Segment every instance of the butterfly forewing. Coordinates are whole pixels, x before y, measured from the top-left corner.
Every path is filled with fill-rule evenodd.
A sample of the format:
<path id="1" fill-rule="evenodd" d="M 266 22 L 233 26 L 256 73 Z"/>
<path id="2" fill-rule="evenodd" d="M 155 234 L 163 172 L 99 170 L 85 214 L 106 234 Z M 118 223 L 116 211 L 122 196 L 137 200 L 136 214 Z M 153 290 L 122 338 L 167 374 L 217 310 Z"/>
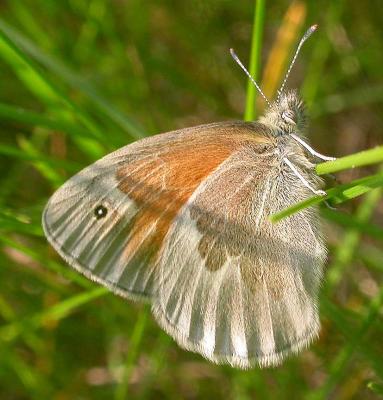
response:
<path id="1" fill-rule="evenodd" d="M 76 175 L 60 188 L 51 198 L 44 212 L 43 225 L 48 238 L 57 251 L 76 269 L 95 280 L 106 285 L 121 294 L 130 297 L 150 297 L 153 292 L 153 285 L 158 253 L 164 238 L 179 210 L 204 179 L 222 162 L 240 147 L 253 140 L 250 128 L 240 129 L 237 123 L 222 124 L 221 133 L 211 134 L 219 124 L 212 124 L 173 132 L 148 138 L 127 146 L 105 157 Z M 97 207 L 104 207 L 107 215 L 100 217 L 96 215 Z"/>

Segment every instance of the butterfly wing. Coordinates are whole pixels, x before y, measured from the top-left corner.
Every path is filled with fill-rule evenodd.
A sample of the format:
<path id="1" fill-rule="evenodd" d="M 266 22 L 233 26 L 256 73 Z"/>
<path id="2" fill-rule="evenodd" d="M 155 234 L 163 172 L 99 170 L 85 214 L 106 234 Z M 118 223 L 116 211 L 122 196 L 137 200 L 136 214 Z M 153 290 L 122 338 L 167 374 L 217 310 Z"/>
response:
<path id="1" fill-rule="evenodd" d="M 108 155 L 80 172 L 64 184 L 50 199 L 43 213 L 43 227 L 49 241 L 62 257 L 72 266 L 91 279 L 103 284 L 119 294 L 133 299 L 147 298 L 152 295 L 159 249 L 165 236 L 179 210 L 202 181 L 231 154 L 248 141 L 254 142 L 254 129 L 241 123 L 222 123 L 199 126 L 155 136 L 136 142 Z M 101 210 L 101 215 L 96 214 Z"/>
<path id="2" fill-rule="evenodd" d="M 270 145 L 270 139 L 264 135 L 260 124 L 223 123 L 202 126 L 151 137 L 127 146 L 105 157 L 73 177 L 52 196 L 44 212 L 43 225 L 49 241 L 67 262 L 87 276 L 126 297 L 151 299 L 154 315 L 162 326 L 185 348 L 199 352 L 211 360 L 245 368 L 257 363 L 263 366 L 277 364 L 286 355 L 307 345 L 318 332 L 317 293 L 324 256 L 324 251 L 316 226 L 314 210 L 304 211 L 275 225 L 268 223 L 267 216 L 306 196 L 307 192 L 288 189 L 295 182 L 287 182 L 275 166 L 275 154 L 262 151 Z M 101 217 L 95 213 L 100 206 L 103 211 Z"/>
<path id="3" fill-rule="evenodd" d="M 309 195 L 299 182 L 287 180 L 275 166 L 274 155 L 255 155 L 251 147 L 242 149 L 227 159 L 196 190 L 180 211 L 167 236 L 161 252 L 158 281 L 158 291 L 153 303 L 153 312 L 162 327 L 176 339 L 181 346 L 200 353 L 214 362 L 224 362 L 240 368 L 248 368 L 255 364 L 266 366 L 279 364 L 286 355 L 295 352 L 308 345 L 318 333 L 319 325 L 317 306 L 317 295 L 325 255 L 325 251 L 318 230 L 315 209 L 307 210 L 286 219 L 274 225 L 268 221 L 267 216 Z"/>

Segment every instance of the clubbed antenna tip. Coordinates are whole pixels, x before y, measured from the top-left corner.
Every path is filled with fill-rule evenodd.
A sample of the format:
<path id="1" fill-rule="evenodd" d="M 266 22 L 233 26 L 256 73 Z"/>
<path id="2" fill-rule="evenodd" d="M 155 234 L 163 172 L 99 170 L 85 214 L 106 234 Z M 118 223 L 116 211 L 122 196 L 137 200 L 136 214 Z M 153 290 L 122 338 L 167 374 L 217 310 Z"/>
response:
<path id="1" fill-rule="evenodd" d="M 313 25 L 307 30 L 302 39 L 304 41 L 314 32 L 317 30 L 318 26 L 318 24 L 315 24 Z"/>

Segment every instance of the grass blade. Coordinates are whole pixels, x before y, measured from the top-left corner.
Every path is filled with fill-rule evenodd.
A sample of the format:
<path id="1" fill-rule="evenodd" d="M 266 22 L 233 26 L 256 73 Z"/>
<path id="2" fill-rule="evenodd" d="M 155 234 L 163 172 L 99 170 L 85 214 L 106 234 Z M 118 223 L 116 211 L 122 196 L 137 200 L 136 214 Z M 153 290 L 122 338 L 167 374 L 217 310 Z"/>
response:
<path id="1" fill-rule="evenodd" d="M 265 6 L 266 0 L 257 0 L 255 3 L 251 50 L 250 55 L 249 73 L 253 76 L 254 80 L 258 82 L 260 71 L 261 51 L 262 47 L 264 23 L 265 19 Z M 249 78 L 248 80 L 247 88 L 246 105 L 244 119 L 246 121 L 251 121 L 255 119 L 256 115 L 255 104 L 257 93 L 256 88 Z"/>
<path id="2" fill-rule="evenodd" d="M 82 110 L 66 96 L 41 73 L 38 69 L 17 47 L 7 36 L 2 30 L 1 24 L 0 27 L 0 55 L 13 69 L 16 74 L 28 90 L 32 93 L 50 109 L 64 109 L 72 112 L 72 119 L 81 121 L 87 129 L 91 132 L 94 137 L 99 139 L 103 137 L 102 133 L 98 128 Z M 97 141 L 89 139 L 85 137 L 78 137 L 76 140 L 84 152 L 95 158 L 98 158 L 105 153 L 103 147 L 99 145 Z"/>
<path id="3" fill-rule="evenodd" d="M 149 312 L 146 308 L 140 314 L 139 318 L 136 323 L 133 330 L 130 340 L 130 350 L 123 370 L 121 383 L 119 384 L 115 393 L 115 400 L 123 400 L 127 398 L 129 381 L 131 374 L 139 349 L 142 339 L 143 334 L 147 323 Z"/>
<path id="4" fill-rule="evenodd" d="M 311 206 L 322 202 L 327 199 L 331 199 L 331 204 L 338 204 L 359 196 L 379 187 L 383 186 L 383 171 L 374 175 L 369 176 L 356 180 L 344 185 L 340 185 L 327 191 L 327 196 L 314 196 L 308 199 L 293 205 L 281 211 L 270 216 L 270 220 L 274 223 L 280 221 L 280 220 Z"/>
<path id="5" fill-rule="evenodd" d="M 359 219 L 357 219 L 353 216 L 345 213 L 338 210 L 333 210 L 326 208 L 322 208 L 321 213 L 328 221 L 334 222 L 344 227 L 358 231 L 360 233 L 366 234 L 374 238 L 379 240 L 383 240 L 383 228 L 371 223 L 366 222 Z"/>
<path id="6" fill-rule="evenodd" d="M 87 137 L 93 137 L 88 131 L 71 122 L 57 117 L 53 118 L 31 111 L 18 107 L 12 106 L 8 104 L 0 103 L 0 118 L 22 123 L 28 125 L 47 128 L 65 133 L 69 135 Z"/>
<path id="7" fill-rule="evenodd" d="M 68 298 L 60 303 L 56 304 L 50 308 L 34 315 L 4 326 L 0 327 L 0 339 L 8 342 L 14 340 L 21 334 L 24 329 L 31 330 L 37 329 L 47 322 L 53 320 L 57 321 L 64 318 L 81 306 L 101 296 L 103 296 L 109 293 L 108 289 L 103 287 L 96 287 L 98 288 Z"/>
<path id="8" fill-rule="evenodd" d="M 328 174 L 338 172 L 347 169 L 369 165 L 383 162 L 383 145 L 375 148 L 357 153 L 337 159 L 337 160 L 325 162 L 317 165 L 316 168 L 316 174 L 321 175 Z"/>
<path id="9" fill-rule="evenodd" d="M 325 288 L 328 294 L 338 284 L 344 274 L 346 268 L 350 265 L 359 242 L 360 238 L 360 231 L 354 228 L 347 231 L 343 239 L 335 252 L 333 261 L 329 268 L 326 279 Z M 362 204 L 359 206 L 354 218 L 357 223 L 367 223 L 381 198 L 383 193 L 382 187 L 370 192 Z"/>
<path id="10" fill-rule="evenodd" d="M 368 388 L 373 392 L 378 395 L 379 395 L 383 397 L 383 383 L 371 382 L 370 381 L 367 385 Z"/>
<path id="11" fill-rule="evenodd" d="M 129 133 L 132 137 L 137 139 L 145 136 L 144 131 L 134 122 L 122 113 L 110 105 L 110 101 L 104 98 L 88 83 L 83 80 L 74 72 L 50 56 L 46 55 L 36 46 L 19 32 L 0 18 L 0 29 L 7 34 L 10 39 L 15 43 L 26 53 L 38 61 L 43 65 L 53 72 L 69 85 L 85 94 L 88 98 L 101 112 L 107 116 L 125 131 Z"/>
<path id="12" fill-rule="evenodd" d="M 71 161 L 64 160 L 52 158 L 44 155 L 39 152 L 38 154 L 18 149 L 17 147 L 5 145 L 0 144 L 0 155 L 14 158 L 19 159 L 26 162 L 40 162 L 46 165 L 58 168 L 63 168 L 70 172 L 76 172 L 83 166 L 78 163 Z"/>
<path id="13" fill-rule="evenodd" d="M 330 394 L 337 382 L 339 382 L 347 373 L 347 366 L 349 363 L 351 358 L 355 351 L 359 346 L 371 325 L 374 323 L 379 315 L 383 302 L 383 288 L 381 288 L 377 296 L 372 299 L 367 309 L 358 329 L 348 341 L 343 348 L 337 355 L 333 361 L 329 369 L 330 372 L 327 381 L 318 390 L 311 393 L 308 397 L 311 400 L 320 400 L 328 399 Z"/>

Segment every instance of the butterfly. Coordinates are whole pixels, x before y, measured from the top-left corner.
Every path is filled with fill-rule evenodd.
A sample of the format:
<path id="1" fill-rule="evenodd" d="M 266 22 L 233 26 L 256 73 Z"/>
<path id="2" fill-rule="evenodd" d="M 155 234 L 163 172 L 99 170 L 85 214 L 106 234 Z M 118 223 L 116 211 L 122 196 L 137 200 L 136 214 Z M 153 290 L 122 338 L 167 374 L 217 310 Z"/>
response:
<path id="1" fill-rule="evenodd" d="M 239 368 L 276 366 L 287 356 L 309 345 L 318 335 L 320 325 L 317 300 L 326 251 L 321 234 L 317 210 L 312 206 L 273 225 L 267 217 L 314 194 L 323 195 L 321 179 L 315 175 L 313 157 L 331 159 L 314 151 L 304 139 L 307 117 L 304 105 L 297 92 L 282 90 L 301 45 L 317 27 L 313 26 L 303 36 L 277 98 L 269 106 L 264 116 L 256 122 L 220 122 L 182 129 L 145 138 L 113 152 L 78 173 L 52 195 L 43 213 L 43 227 L 49 242 L 69 265 L 92 280 L 106 286 L 112 291 L 128 299 L 149 301 L 158 324 L 185 349 L 195 352 L 216 363 L 226 363 Z M 232 50 L 232 55 L 251 78 Z"/>

